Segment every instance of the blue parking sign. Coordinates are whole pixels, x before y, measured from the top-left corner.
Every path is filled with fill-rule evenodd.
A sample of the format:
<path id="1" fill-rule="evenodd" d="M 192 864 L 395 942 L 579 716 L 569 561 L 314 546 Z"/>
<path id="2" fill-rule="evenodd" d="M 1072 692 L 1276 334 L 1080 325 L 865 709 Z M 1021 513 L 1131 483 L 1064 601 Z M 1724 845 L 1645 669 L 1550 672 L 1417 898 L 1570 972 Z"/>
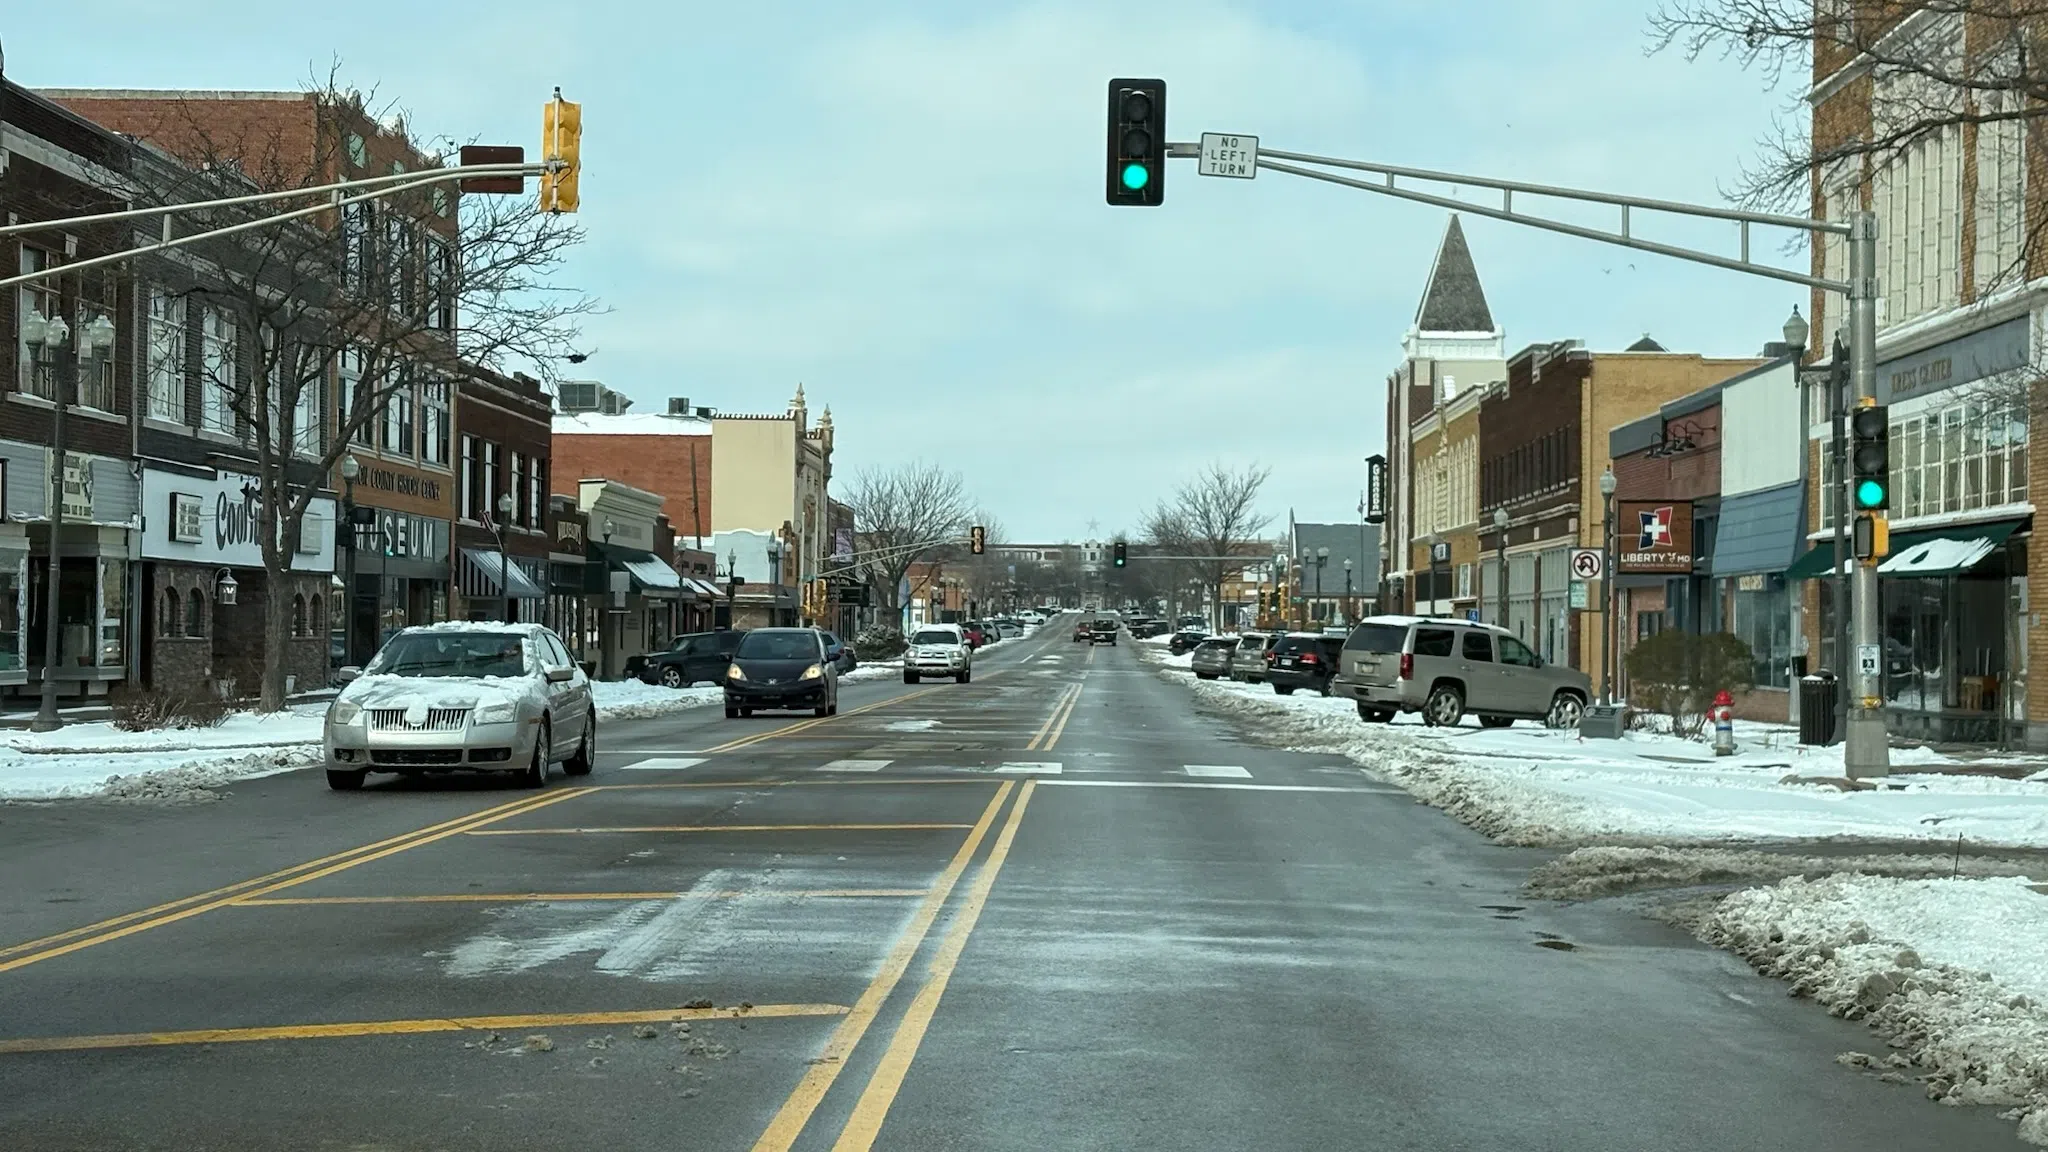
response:
<path id="1" fill-rule="evenodd" d="M 1477 608 L 1467 609 L 1466 616 L 1467 621 L 1476 623 L 1480 621 L 1480 613 Z"/>

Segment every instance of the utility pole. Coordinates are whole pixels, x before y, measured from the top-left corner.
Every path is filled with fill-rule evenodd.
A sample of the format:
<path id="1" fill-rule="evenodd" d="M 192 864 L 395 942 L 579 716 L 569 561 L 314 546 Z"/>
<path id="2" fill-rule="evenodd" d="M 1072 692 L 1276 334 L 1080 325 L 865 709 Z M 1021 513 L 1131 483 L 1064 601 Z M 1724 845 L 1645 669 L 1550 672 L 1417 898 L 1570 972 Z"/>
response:
<path id="1" fill-rule="evenodd" d="M 1848 563 L 1850 556 L 1847 538 L 1849 508 L 1847 483 L 1848 465 L 1846 438 L 1847 391 L 1851 384 L 1847 369 L 1848 350 L 1838 333 L 1827 380 L 1831 427 L 1830 457 L 1836 482 L 1823 497 L 1830 501 L 1833 521 L 1831 582 L 1834 608 L 1831 624 L 1834 640 L 1834 671 L 1837 676 L 1833 702 L 1835 723 L 1831 724 L 1831 743 L 1846 740 L 1846 722 L 1851 704 L 1850 644 L 1851 632 L 1851 590 Z"/>
<path id="2" fill-rule="evenodd" d="M 1856 703 L 1848 715 L 1844 753 L 1845 770 L 1851 778 L 1888 775 L 1888 738 L 1882 711 L 1882 659 L 1865 661 L 1866 652 L 1881 652 L 1877 565 L 1881 557 L 1855 563 L 1851 600 L 1855 613 L 1856 663 L 1853 667 Z M 1878 288 L 1876 260 L 1877 218 L 1874 212 L 1858 211 L 1852 215 L 1848 247 L 1849 267 L 1850 368 L 1855 397 L 1875 401 L 1876 307 Z M 1844 499 L 1851 481 L 1845 469 L 1837 474 L 1837 500 Z M 1838 533 L 1844 517 L 1837 516 Z"/>
<path id="3" fill-rule="evenodd" d="M 58 344 L 53 372 L 52 452 L 48 501 L 49 540 L 44 600 L 46 630 L 43 675 L 38 713 L 31 723 L 31 731 L 46 732 L 61 729 L 64 723 L 58 709 L 57 672 L 62 663 L 61 583 L 60 579 L 66 468 L 66 419 L 71 389 L 75 386 L 77 362 L 53 335 L 39 343 L 38 353 L 48 353 L 52 344 Z M 62 295 L 60 290 L 59 317 L 45 318 L 44 331 L 61 324 Z"/>

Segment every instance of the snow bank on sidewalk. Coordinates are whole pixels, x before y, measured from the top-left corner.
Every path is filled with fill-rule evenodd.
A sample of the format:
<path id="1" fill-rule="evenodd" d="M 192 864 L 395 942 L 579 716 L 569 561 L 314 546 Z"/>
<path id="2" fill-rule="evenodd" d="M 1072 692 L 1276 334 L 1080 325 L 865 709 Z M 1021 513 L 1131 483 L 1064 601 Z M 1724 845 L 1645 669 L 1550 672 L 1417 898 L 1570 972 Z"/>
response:
<path id="1" fill-rule="evenodd" d="M 859 663 L 852 672 L 843 674 L 840 678 L 842 683 L 853 683 L 900 678 L 903 668 L 903 662 L 901 656 L 892 659 Z"/>
<path id="2" fill-rule="evenodd" d="M 593 682 L 590 686 L 600 721 L 655 717 L 722 702 L 723 690 L 716 686 L 700 686 L 676 689 L 634 680 Z"/>
<path id="3" fill-rule="evenodd" d="M 1896 1082 L 1921 1081 L 1929 1097 L 1945 1103 L 2006 1106 L 2024 1141 L 2048 1145 L 2048 995 L 2048 898 L 2033 891 L 2025 878 L 1908 880 L 1839 874 L 1816 880 L 1795 879 L 1730 895 L 1694 927 L 1701 938 L 1741 954 L 1763 973 L 1790 981 L 1795 994 L 1810 995 L 1840 1017 L 1864 1020 L 1896 1054 L 1844 1053 L 1838 1060 Z"/>
<path id="4" fill-rule="evenodd" d="M 1472 719 L 1457 728 L 1431 728 L 1406 715 L 1389 724 L 1365 724 L 1350 701 L 1304 694 L 1278 697 L 1269 686 L 1195 681 L 1170 673 L 1170 681 L 1188 685 L 1202 704 L 1234 714 L 1267 741 L 1299 750 L 1337 752 L 1500 841 L 1529 845 L 1855 839 L 1966 843 L 2007 846 L 2048 846 L 2048 782 L 1911 770 L 1949 766 L 1952 759 L 1927 749 L 1893 749 L 1894 774 L 1871 789 L 1847 789 L 1825 781 L 1842 777 L 1841 747 L 1803 748 L 1783 726 L 1739 725 L 1737 755 L 1717 758 L 1706 744 L 1638 731 L 1619 741 L 1583 741 L 1575 730 L 1551 730 L 1525 720 L 1505 729 L 1480 729 Z"/>

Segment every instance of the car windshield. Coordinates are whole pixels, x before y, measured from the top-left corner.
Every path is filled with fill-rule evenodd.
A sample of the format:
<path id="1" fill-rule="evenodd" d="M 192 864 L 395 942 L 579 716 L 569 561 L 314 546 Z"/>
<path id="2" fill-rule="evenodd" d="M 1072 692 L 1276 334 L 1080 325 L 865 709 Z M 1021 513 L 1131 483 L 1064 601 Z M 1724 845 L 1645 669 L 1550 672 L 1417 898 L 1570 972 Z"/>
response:
<path id="1" fill-rule="evenodd" d="M 952 633 L 941 630 L 922 630 L 914 634 L 912 643 L 917 645 L 944 646 L 956 645 L 959 638 Z"/>
<path id="2" fill-rule="evenodd" d="M 741 642 L 735 654 L 735 659 L 786 660 L 816 659 L 819 654 L 819 643 L 815 634 L 802 631 L 755 631 L 748 634 Z"/>
<path id="3" fill-rule="evenodd" d="M 368 673 L 408 677 L 514 677 L 528 674 L 529 668 L 524 638 L 517 633 L 480 631 L 476 632 L 434 631 L 399 634 L 389 641 L 367 669 Z"/>
<path id="4" fill-rule="evenodd" d="M 1266 638 L 1262 636 L 1253 635 L 1242 637 L 1239 641 L 1239 646 L 1247 650 L 1262 649 L 1266 646 Z"/>

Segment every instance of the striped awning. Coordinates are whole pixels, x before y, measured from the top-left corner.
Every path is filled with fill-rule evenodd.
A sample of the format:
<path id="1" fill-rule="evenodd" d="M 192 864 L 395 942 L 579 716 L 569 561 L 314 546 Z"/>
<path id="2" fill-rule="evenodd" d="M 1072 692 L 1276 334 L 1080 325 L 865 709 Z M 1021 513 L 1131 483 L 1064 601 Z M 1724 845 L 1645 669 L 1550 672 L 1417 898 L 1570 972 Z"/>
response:
<path id="1" fill-rule="evenodd" d="M 510 592 L 505 591 L 501 554 L 493 550 L 462 548 L 461 589 L 466 597 L 500 597 L 508 595 L 516 599 L 542 598 L 547 594 L 516 562 L 509 565 Z"/>

